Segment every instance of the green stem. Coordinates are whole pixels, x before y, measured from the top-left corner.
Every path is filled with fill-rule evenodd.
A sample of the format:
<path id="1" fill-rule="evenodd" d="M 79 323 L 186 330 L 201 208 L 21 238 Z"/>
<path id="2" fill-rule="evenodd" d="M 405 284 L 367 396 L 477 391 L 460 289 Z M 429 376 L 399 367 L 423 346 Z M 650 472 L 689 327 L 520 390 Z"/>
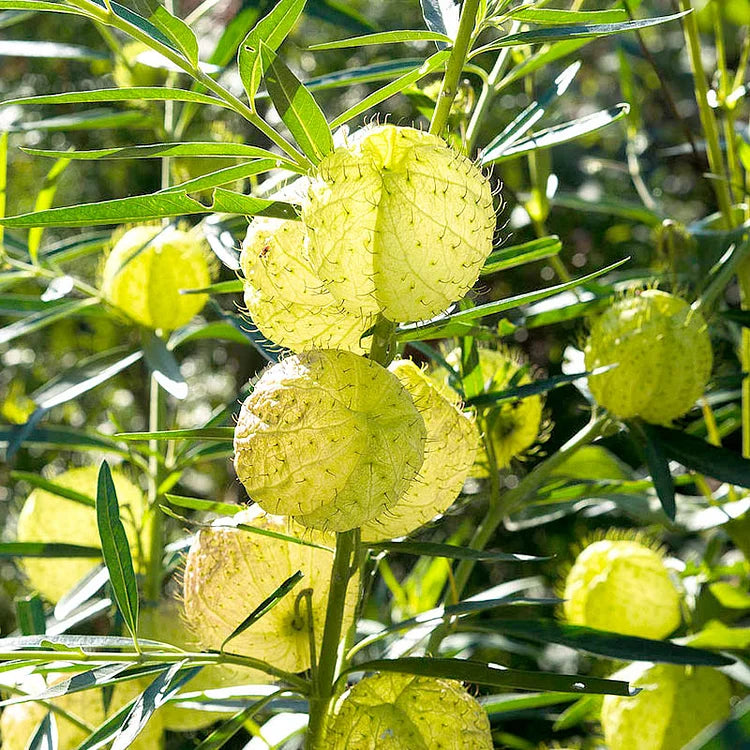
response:
<path id="1" fill-rule="evenodd" d="M 336 550 L 332 569 L 324 630 L 317 672 L 313 679 L 313 691 L 309 701 L 308 743 L 311 750 L 322 750 L 325 746 L 326 719 L 341 661 L 341 655 L 343 620 L 347 591 L 352 570 L 351 563 L 359 530 L 355 529 L 337 534 Z"/>
<path id="2" fill-rule="evenodd" d="M 741 343 L 740 354 L 741 370 L 745 375 L 742 382 L 742 453 L 745 458 L 750 458 L 750 378 L 747 374 L 750 370 L 750 329 L 744 326 L 741 331 Z M 737 275 L 740 293 L 740 304 L 742 310 L 750 310 L 750 260 L 745 260 L 739 268 Z"/>
<path id="3" fill-rule="evenodd" d="M 478 528 L 469 544 L 470 549 L 483 550 L 494 535 L 504 518 L 530 500 L 552 471 L 558 467 L 571 455 L 584 446 L 589 444 L 601 435 L 608 419 L 603 415 L 593 417 L 587 425 L 576 434 L 555 453 L 533 469 L 516 487 L 503 495 L 499 502 L 491 503 L 485 518 Z M 460 600 L 476 564 L 474 560 L 462 560 L 456 568 L 455 579 L 455 590 Z M 433 632 L 428 645 L 428 652 L 437 654 L 441 642 L 448 630 L 448 624 L 445 623 Z"/>
<path id="4" fill-rule="evenodd" d="M 708 86 L 702 62 L 700 40 L 696 16 L 690 0 L 680 0 L 680 8 L 684 11 L 690 11 L 682 20 L 694 81 L 695 95 L 699 110 L 700 119 L 706 141 L 710 169 L 716 178 L 711 181 L 726 228 L 731 228 L 733 224 L 732 199 L 729 189 L 729 180 L 724 165 L 719 136 L 719 130 L 715 114 L 708 101 Z"/>
<path id="5" fill-rule="evenodd" d="M 146 537 L 150 542 L 144 590 L 146 600 L 155 603 L 161 599 L 163 568 L 164 526 L 164 515 L 158 506 L 159 488 L 162 478 L 162 462 L 159 461 L 158 454 L 160 447 L 159 441 L 150 441 L 149 447 L 152 452 L 149 456 L 148 498 L 149 505 Z M 153 432 L 160 431 L 163 427 L 163 418 L 164 406 L 163 391 L 153 374 L 150 381 L 149 410 L 149 431 Z"/>
<path id="6" fill-rule="evenodd" d="M 460 80 L 470 47 L 475 26 L 480 0 L 465 0 L 463 6 L 455 41 L 446 69 L 436 107 L 434 111 L 429 130 L 431 134 L 440 135 L 447 123 L 451 108 L 459 87 Z"/>

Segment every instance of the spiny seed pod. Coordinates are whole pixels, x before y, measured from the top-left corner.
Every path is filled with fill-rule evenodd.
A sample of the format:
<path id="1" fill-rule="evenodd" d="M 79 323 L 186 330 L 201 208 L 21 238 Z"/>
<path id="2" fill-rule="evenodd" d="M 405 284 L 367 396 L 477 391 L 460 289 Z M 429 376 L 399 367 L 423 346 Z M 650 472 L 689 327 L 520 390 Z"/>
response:
<path id="1" fill-rule="evenodd" d="M 106 712 L 103 691 L 99 688 L 67 694 L 51 700 L 53 705 L 96 728 L 144 690 L 149 685 L 149 680 L 143 679 L 119 683 L 114 686 L 109 706 Z M 45 705 L 26 701 L 5 707 L 0 715 L 0 737 L 2 750 L 26 750 L 32 735 L 49 710 Z M 54 713 L 58 741 L 57 750 L 75 750 L 90 734 L 60 714 Z M 129 747 L 133 750 L 158 750 L 162 747 L 163 727 L 159 710 L 150 719 L 135 741 Z M 40 693 L 45 687 L 43 680 L 34 679 L 23 684 L 24 690 L 29 693 Z M 65 679 L 69 679 L 71 675 L 51 674 L 48 679 L 48 684 L 53 685 Z"/>
<path id="2" fill-rule="evenodd" d="M 712 361 L 711 343 L 704 318 L 683 300 L 670 294 L 652 289 L 625 298 L 615 303 L 594 322 L 585 349 L 585 364 L 587 371 L 613 364 L 618 366 L 589 378 L 589 386 L 598 403 L 620 419 L 639 417 L 650 423 L 667 425 L 687 412 L 702 394 L 711 373 Z"/>
<path id="3" fill-rule="evenodd" d="M 565 617 L 570 623 L 623 634 L 655 639 L 664 638 L 674 631 L 681 622 L 680 596 L 673 583 L 659 553 L 636 541 L 603 539 L 586 546 L 576 559 L 566 579 L 563 596 Z"/>
<path id="4" fill-rule="evenodd" d="M 156 330 L 171 331 L 189 322 L 204 306 L 208 298 L 205 294 L 181 295 L 180 290 L 207 287 L 211 282 L 211 269 L 208 252 L 204 243 L 192 234 L 172 227 L 164 229 L 158 226 L 143 225 L 135 227 L 125 232 L 117 241 L 107 259 L 103 269 L 102 291 L 106 300 L 141 325 Z"/>
<path id="5" fill-rule="evenodd" d="M 28 496 L 19 516 L 17 528 L 17 541 L 65 543 L 100 548 L 100 543 L 95 508 L 36 487 Z M 29 585 L 54 604 L 88 573 L 96 564 L 96 559 L 76 558 L 57 559 L 23 558 L 20 564 L 29 581 Z M 121 510 L 121 516 L 137 567 L 143 566 L 138 549 L 149 549 L 146 534 L 142 534 L 139 545 L 138 536 L 146 506 L 145 494 L 124 476 L 115 470 L 113 479 Z M 91 466 L 70 470 L 54 478 L 54 483 L 95 499 L 97 490 L 98 468 Z"/>
<path id="6" fill-rule="evenodd" d="M 363 679 L 342 696 L 330 721 L 326 747 L 330 750 L 463 750 L 492 750 L 493 746 L 488 716 L 478 702 L 456 681 L 394 673 L 382 673 Z"/>
<path id="7" fill-rule="evenodd" d="M 361 311 L 347 311 L 331 294 L 315 274 L 307 256 L 307 239 L 304 225 L 299 221 L 264 218 L 255 218 L 250 225 L 244 242 L 240 261 L 245 278 L 244 293 L 245 303 L 254 323 L 268 339 L 295 352 L 316 348 L 345 349 L 362 355 L 369 350 L 367 343 L 362 341 L 363 333 L 373 325 L 374 317 Z"/>
<path id="8" fill-rule="evenodd" d="M 181 605 L 177 601 L 169 599 L 161 601 L 157 606 L 148 606 L 142 609 L 139 616 L 139 635 L 173 645 L 188 651 L 198 650 L 197 639 L 186 623 Z M 242 685 L 251 685 L 269 683 L 269 676 L 265 673 L 234 665 L 207 665 L 180 690 L 181 694 Z M 171 702 L 164 705 L 159 711 L 165 729 L 177 732 L 192 732 L 208 727 L 220 719 L 225 718 L 222 712 L 182 708 Z M 235 713 L 232 708 L 226 713 Z"/>
<path id="9" fill-rule="evenodd" d="M 398 378 L 377 363 L 348 352 L 336 350 L 312 350 L 283 360 L 266 370 L 241 408 L 234 435 L 235 469 L 249 496 L 268 512 L 294 516 L 307 527 L 343 531 L 358 527 L 395 505 L 423 463 L 426 432 L 424 420 Z"/>
<path id="10" fill-rule="evenodd" d="M 474 422 L 461 411 L 458 395 L 451 389 L 439 385 L 410 360 L 397 360 L 388 369 L 395 374 L 410 394 L 425 423 L 427 433 L 424 464 L 395 506 L 362 527 L 362 538 L 366 541 L 377 541 L 407 535 L 445 511 L 457 498 L 474 462 L 478 446 L 479 436 Z"/>
<path id="11" fill-rule="evenodd" d="M 495 222 L 492 192 L 488 180 L 470 160 L 448 146 L 441 138 L 412 128 L 383 125 L 368 130 L 360 140 L 335 150 L 323 159 L 314 173 L 303 209 L 303 219 L 308 228 L 312 266 L 336 298 L 355 311 L 367 305 L 370 311 L 382 310 L 389 320 L 404 322 L 431 318 L 465 295 L 475 282 L 492 246 Z"/>
<path id="12" fill-rule="evenodd" d="M 291 519 L 267 515 L 254 507 L 222 522 L 223 526 L 241 524 L 290 536 L 319 546 L 297 543 L 235 528 L 217 527 L 200 531 L 187 556 L 184 574 L 184 609 L 187 623 L 203 648 L 218 649 L 235 628 L 288 578 L 300 570 L 304 576 L 297 591 L 284 598 L 256 623 L 228 643 L 227 650 L 263 660 L 281 669 L 297 672 L 310 668 L 309 629 L 308 609 L 304 597 L 295 606 L 296 595 L 305 589 L 311 589 L 313 627 L 319 650 L 322 639 L 336 536 L 328 533 L 306 530 Z M 344 631 L 352 621 L 358 595 L 357 580 L 353 579 L 349 585 L 345 609 Z"/>
<path id="13" fill-rule="evenodd" d="M 711 723 L 726 719 L 730 713 L 731 685 L 722 673 L 708 667 L 688 667 L 666 664 L 637 664 L 621 672 L 630 682 L 632 687 L 642 689 L 634 697 L 605 696 L 602 707 L 601 721 L 608 750 L 682 750 L 690 740 Z"/>
<path id="14" fill-rule="evenodd" d="M 503 402 L 485 412 L 485 428 L 492 444 L 498 469 L 508 468 L 513 460 L 520 457 L 542 438 L 544 402 L 541 395 L 533 395 L 521 399 Z M 478 350 L 480 371 L 485 392 L 495 392 L 532 383 L 534 379 L 524 370 L 528 367 L 521 357 L 509 349 L 494 350 L 482 348 Z M 480 451 L 473 474 L 480 477 L 488 476 L 489 464 L 485 451 Z M 460 352 L 457 348 L 447 355 L 447 362 L 456 368 L 460 362 Z"/>

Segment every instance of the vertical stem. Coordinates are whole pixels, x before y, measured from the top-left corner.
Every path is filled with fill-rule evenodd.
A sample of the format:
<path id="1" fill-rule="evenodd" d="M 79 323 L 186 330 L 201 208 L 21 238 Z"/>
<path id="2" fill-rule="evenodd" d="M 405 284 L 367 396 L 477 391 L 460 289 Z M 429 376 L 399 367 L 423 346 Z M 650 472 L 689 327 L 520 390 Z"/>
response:
<path id="1" fill-rule="evenodd" d="M 682 20 L 694 81 L 695 92 L 700 118 L 706 141 L 710 169 L 717 179 L 711 181 L 726 228 L 731 228 L 733 224 L 732 202 L 729 190 L 729 181 L 724 165 L 720 143 L 718 126 L 715 114 L 708 102 L 708 87 L 702 62 L 700 41 L 696 17 L 691 0 L 680 0 L 680 10 L 690 11 Z"/>
<path id="2" fill-rule="evenodd" d="M 750 458 L 750 376 L 747 375 L 750 371 L 750 329 L 743 326 L 741 332 L 741 343 L 740 356 L 741 368 L 744 375 L 742 383 L 742 453 L 745 458 Z M 739 266 L 737 275 L 740 292 L 740 302 L 742 310 L 750 310 L 750 261 L 746 260 Z"/>
<path id="3" fill-rule="evenodd" d="M 352 571 L 351 562 L 355 549 L 355 542 L 359 530 L 355 529 L 347 532 L 338 533 L 326 613 L 326 618 L 317 671 L 313 679 L 313 690 L 309 700 L 310 714 L 308 729 L 308 741 L 310 750 L 320 750 L 324 748 L 326 720 L 336 678 L 338 674 L 341 655 L 343 616 L 348 585 Z"/>
<path id="4" fill-rule="evenodd" d="M 440 135 L 447 123 L 451 108 L 457 92 L 464 65 L 468 54 L 476 22 L 480 0 L 464 0 L 458 29 L 452 52 L 449 58 L 437 103 L 429 129 L 430 134 Z"/>
<path id="5" fill-rule="evenodd" d="M 160 446 L 158 441 L 150 441 L 148 496 L 149 506 L 147 521 L 147 537 L 150 541 L 144 593 L 147 601 L 156 602 L 160 599 L 162 582 L 162 563 L 164 540 L 164 516 L 158 506 L 158 489 L 161 482 L 162 473 L 158 453 Z M 162 389 L 152 374 L 150 382 L 149 421 L 149 431 L 159 431 L 163 425 L 164 402 Z"/>

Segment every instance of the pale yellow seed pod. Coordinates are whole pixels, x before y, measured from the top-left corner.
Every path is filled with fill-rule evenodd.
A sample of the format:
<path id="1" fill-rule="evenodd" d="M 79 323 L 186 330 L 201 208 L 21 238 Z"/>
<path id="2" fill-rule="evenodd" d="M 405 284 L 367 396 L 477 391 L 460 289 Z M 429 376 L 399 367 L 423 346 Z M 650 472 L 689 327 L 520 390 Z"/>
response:
<path id="1" fill-rule="evenodd" d="M 395 505 L 423 463 L 426 432 L 424 421 L 413 401 L 396 376 L 371 360 L 341 350 L 312 350 L 284 359 L 266 370 L 242 406 L 234 433 L 235 471 L 249 494 L 266 512 L 294 516 L 307 527 L 343 531 L 358 527 Z"/>
<path id="2" fill-rule="evenodd" d="M 330 750 L 462 750 L 492 750 L 493 746 L 488 717 L 479 703 L 456 681 L 394 673 L 381 673 L 363 679 L 342 696 L 335 708 L 335 715 L 330 719 L 326 747 Z"/>
<path id="3" fill-rule="evenodd" d="M 244 285 L 245 304 L 256 326 L 271 341 L 296 352 L 314 348 L 344 349 L 359 354 L 369 352 L 369 336 L 363 342 L 363 334 L 374 324 L 374 316 L 363 311 L 348 311 L 333 297 L 313 270 L 307 254 L 307 241 L 304 223 L 297 221 L 258 217 L 251 222 L 243 246 L 240 261 L 245 278 Z"/>
<path id="4" fill-rule="evenodd" d="M 196 637 L 186 622 L 181 604 L 174 600 L 163 600 L 156 606 L 143 606 L 139 616 L 139 635 L 144 638 L 158 640 L 189 651 L 200 650 Z M 265 684 L 270 681 L 269 676 L 263 672 L 233 665 L 211 665 L 203 667 L 199 673 L 181 688 L 180 694 L 245 685 Z M 184 708 L 170 701 L 158 710 L 165 729 L 176 732 L 191 732 L 206 728 L 219 720 L 227 718 L 226 713 L 232 714 L 237 711 L 233 709 L 223 712 Z"/>
<path id="5" fill-rule="evenodd" d="M 708 725 L 725 719 L 730 715 L 732 691 L 729 681 L 720 671 L 706 667 L 686 667 L 668 664 L 637 664 L 623 670 L 622 677 L 630 680 L 631 686 L 641 691 L 633 697 L 605 696 L 602 705 L 601 721 L 608 750 L 681 750 Z"/>
<path id="6" fill-rule="evenodd" d="M 693 310 L 688 303 L 676 296 L 657 290 L 647 290 L 618 301 L 594 321 L 585 350 L 585 364 L 587 371 L 610 365 L 618 366 L 589 378 L 589 386 L 597 402 L 618 418 L 625 419 L 640 417 L 650 423 L 667 425 L 687 412 L 703 393 L 712 369 L 712 347 L 706 324 L 699 312 Z"/>
<path id="7" fill-rule="evenodd" d="M 540 439 L 544 420 L 544 401 L 542 395 L 532 395 L 524 398 L 501 403 L 488 410 L 486 416 L 486 429 L 493 448 L 498 469 L 508 468 L 513 460 L 522 456 Z M 525 363 L 516 353 L 506 349 L 495 350 L 480 348 L 478 352 L 480 370 L 485 392 L 496 392 L 506 390 L 512 386 L 523 386 L 534 382 L 529 373 L 519 374 Z M 486 451 L 480 450 L 473 472 L 473 476 L 488 477 L 489 466 Z M 455 349 L 445 357 L 449 364 L 457 368 L 460 362 L 460 350 Z"/>
<path id="8" fill-rule="evenodd" d="M 192 234 L 172 227 L 164 229 L 158 226 L 145 225 L 135 227 L 125 232 L 115 244 L 104 265 L 102 281 L 102 293 L 107 301 L 137 323 L 154 330 L 171 331 L 188 323 L 204 306 L 209 297 L 205 294 L 180 294 L 181 289 L 206 288 L 211 282 L 211 268 L 206 244 Z"/>
<path id="9" fill-rule="evenodd" d="M 305 589 L 312 589 L 312 620 L 318 651 L 322 640 L 335 544 L 335 535 L 305 529 L 291 519 L 268 515 L 254 507 L 223 521 L 224 525 L 243 524 L 297 538 L 328 548 L 322 549 L 234 528 L 219 527 L 201 530 L 189 551 L 185 565 L 183 599 L 187 623 L 204 649 L 218 649 L 234 629 L 283 582 L 299 570 L 304 576 L 294 592 L 285 597 L 262 618 L 227 644 L 228 651 L 260 659 L 286 671 L 299 672 L 310 668 L 308 609 L 303 599 L 297 612 L 294 605 L 298 594 Z M 358 598 L 357 577 L 350 581 L 344 611 L 344 632 L 351 623 Z"/>
<path id="10" fill-rule="evenodd" d="M 149 684 L 148 678 L 115 684 L 108 709 L 105 713 L 103 690 L 98 688 L 67 694 L 51 700 L 53 705 L 95 728 L 143 691 Z M 5 750 L 26 750 L 28 743 L 37 727 L 49 710 L 44 704 L 26 702 L 6 706 L 0 715 L 0 746 Z M 54 713 L 58 742 L 58 750 L 75 750 L 88 736 L 87 732 L 60 714 Z M 130 746 L 131 750 L 158 750 L 162 747 L 163 733 L 160 711 L 156 711 L 151 717 L 142 731 Z M 39 693 L 46 687 L 42 680 L 33 679 L 22 686 L 29 693 Z M 70 678 L 70 674 L 51 674 L 47 684 L 52 685 Z"/>
<path id="11" fill-rule="evenodd" d="M 660 640 L 671 634 L 681 623 L 681 598 L 659 553 L 635 541 L 605 539 L 590 544 L 579 554 L 566 579 L 563 596 L 565 617 L 570 623 L 623 634 Z"/>
<path id="12" fill-rule="evenodd" d="M 24 542 L 52 542 L 99 548 L 100 544 L 95 509 L 37 487 L 29 494 L 19 516 L 17 528 L 17 540 Z M 20 559 L 19 563 L 28 580 L 28 585 L 54 604 L 96 566 L 98 560 L 82 558 L 28 558 Z M 148 550 L 148 535 L 142 532 L 139 540 L 139 534 L 147 504 L 144 493 L 121 473 L 113 471 L 113 479 L 121 510 L 121 516 L 137 569 L 143 566 L 143 550 Z M 70 470 L 54 478 L 55 483 L 95 499 L 97 490 L 98 468 L 90 466 Z"/>
<path id="13" fill-rule="evenodd" d="M 387 124 L 369 129 L 361 139 L 336 149 L 322 160 L 312 178 L 302 215 L 309 232 L 311 262 L 336 299 L 352 309 L 381 310 L 388 319 L 401 323 L 433 317 L 464 296 L 477 280 L 482 266 L 491 251 L 496 220 L 490 183 L 473 162 L 448 146 L 441 138 L 415 129 Z"/>
<path id="14" fill-rule="evenodd" d="M 379 541 L 407 535 L 445 511 L 457 498 L 474 462 L 479 442 L 479 435 L 474 421 L 462 412 L 458 395 L 449 388 L 442 388 L 410 360 L 399 360 L 392 363 L 389 367 L 410 394 L 425 423 L 427 433 L 424 462 L 419 472 L 394 507 L 362 526 L 362 538 L 366 541 Z"/>

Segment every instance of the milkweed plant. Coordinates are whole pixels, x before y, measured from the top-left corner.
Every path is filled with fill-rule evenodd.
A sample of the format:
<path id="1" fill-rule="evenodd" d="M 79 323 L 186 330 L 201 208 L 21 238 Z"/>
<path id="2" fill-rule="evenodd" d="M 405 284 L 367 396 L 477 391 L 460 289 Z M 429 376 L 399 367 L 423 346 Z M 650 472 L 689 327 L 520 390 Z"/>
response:
<path id="1" fill-rule="evenodd" d="M 0 92 L 0 337 L 4 466 L 0 647 L 0 742 L 5 750 L 300 748 L 315 750 L 553 748 L 668 750 L 749 747 L 750 555 L 750 166 L 745 79 L 750 51 L 746 3 L 684 0 L 667 16 L 640 2 L 569 3 L 433 0 L 378 4 L 291 0 L 175 6 L 173 0 L 0 0 L 1 55 L 10 72 Z M 25 64 L 78 72 L 49 92 L 13 78 Z M 575 250 L 594 223 L 610 254 Z M 680 78 L 661 61 L 665 44 L 679 50 Z M 87 200 L 92 173 L 98 174 L 107 199 Z M 552 234 L 563 212 L 576 230 Z M 72 43 L 40 38 L 51 25 Z M 649 120 L 660 107 L 665 129 L 656 132 Z M 593 175 L 612 190 L 590 194 Z"/>

